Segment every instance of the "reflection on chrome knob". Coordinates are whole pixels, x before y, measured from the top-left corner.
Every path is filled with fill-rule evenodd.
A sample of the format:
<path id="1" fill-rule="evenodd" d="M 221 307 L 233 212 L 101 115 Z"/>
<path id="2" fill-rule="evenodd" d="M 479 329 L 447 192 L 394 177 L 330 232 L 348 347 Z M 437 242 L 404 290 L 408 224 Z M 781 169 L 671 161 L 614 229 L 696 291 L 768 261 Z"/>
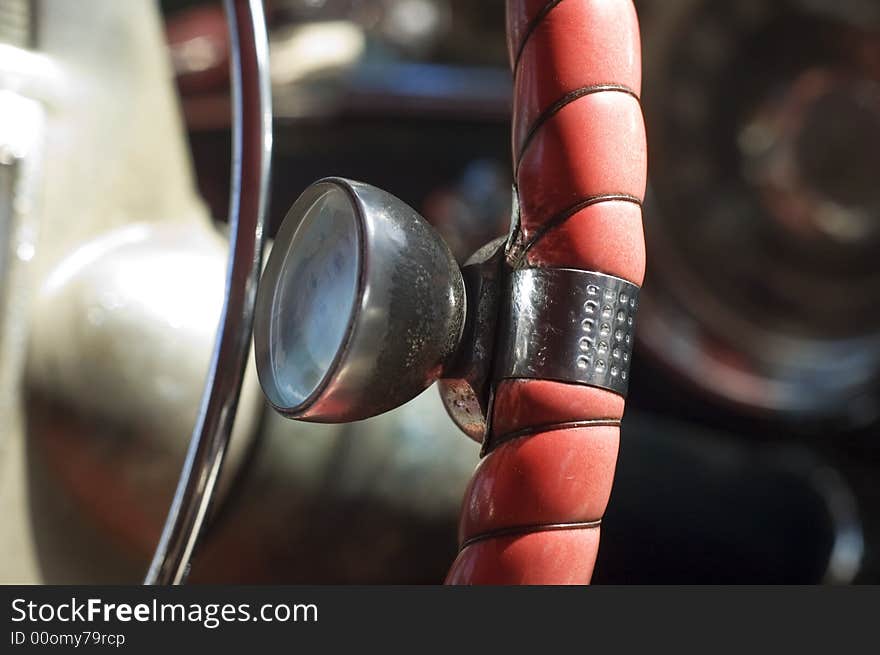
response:
<path id="1" fill-rule="evenodd" d="M 259 375 L 263 390 L 274 408 L 288 417 L 319 422 L 343 422 L 363 419 L 388 411 L 412 399 L 438 378 L 459 344 L 464 323 L 465 299 L 462 275 L 447 245 L 413 209 L 389 193 L 365 184 L 332 177 L 311 185 L 294 204 L 279 231 L 259 287 L 254 336 Z"/>

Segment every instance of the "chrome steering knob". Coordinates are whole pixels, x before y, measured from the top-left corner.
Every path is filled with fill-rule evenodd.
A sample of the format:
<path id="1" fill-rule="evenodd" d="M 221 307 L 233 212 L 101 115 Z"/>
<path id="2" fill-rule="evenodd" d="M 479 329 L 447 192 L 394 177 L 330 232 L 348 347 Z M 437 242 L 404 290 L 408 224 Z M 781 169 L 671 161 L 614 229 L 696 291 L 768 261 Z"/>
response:
<path id="1" fill-rule="evenodd" d="M 265 395 L 276 410 L 291 418 L 319 422 L 348 422 L 372 417 L 406 403 L 438 379 L 454 354 L 461 339 L 465 318 L 465 281 L 451 252 L 436 232 L 417 212 L 393 195 L 369 185 L 340 178 L 327 178 L 308 187 L 288 212 L 277 235 L 258 290 L 254 337 L 259 376 Z"/>

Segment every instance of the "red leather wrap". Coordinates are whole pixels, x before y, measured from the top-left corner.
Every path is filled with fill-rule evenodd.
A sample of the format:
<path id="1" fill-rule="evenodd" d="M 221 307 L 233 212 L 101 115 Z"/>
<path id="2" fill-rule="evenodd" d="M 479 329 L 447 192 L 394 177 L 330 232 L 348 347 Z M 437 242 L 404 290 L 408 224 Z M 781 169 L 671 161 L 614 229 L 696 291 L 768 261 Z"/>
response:
<path id="1" fill-rule="evenodd" d="M 641 285 L 644 277 L 645 251 L 641 210 L 647 175 L 646 137 L 638 95 L 641 81 L 639 31 L 635 9 L 629 0 L 507 0 L 509 48 L 515 83 L 512 145 L 521 214 L 521 233 L 527 248 L 521 266 L 571 267 L 611 274 Z M 505 380 L 494 390 L 493 435 L 503 435 L 525 430 L 528 434 L 502 443 L 483 459 L 465 493 L 459 535 L 462 548 L 446 579 L 452 584 L 588 584 L 598 552 L 600 522 L 610 496 L 619 443 L 619 424 L 624 408 L 624 398 L 599 388 L 539 380 Z M 569 428 L 564 424 L 588 421 L 596 425 Z"/>

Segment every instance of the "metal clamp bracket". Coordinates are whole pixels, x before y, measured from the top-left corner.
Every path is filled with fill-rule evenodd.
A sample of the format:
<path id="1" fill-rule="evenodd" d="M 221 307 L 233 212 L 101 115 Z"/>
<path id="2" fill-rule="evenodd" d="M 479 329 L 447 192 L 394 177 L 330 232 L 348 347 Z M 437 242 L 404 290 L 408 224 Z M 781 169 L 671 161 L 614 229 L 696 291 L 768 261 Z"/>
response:
<path id="1" fill-rule="evenodd" d="M 482 443 L 491 431 L 491 417 L 494 388 L 502 379 L 543 379 L 598 387 L 626 396 L 634 337 L 635 316 L 638 306 L 639 287 L 623 279 L 601 273 L 565 268 L 538 268 L 512 269 L 505 257 L 505 239 L 498 239 L 480 250 L 463 268 L 467 298 L 467 318 L 459 351 L 440 381 L 441 396 L 451 417 L 468 436 Z"/>
<path id="2" fill-rule="evenodd" d="M 573 269 L 555 268 L 530 268 L 511 272 L 507 286 L 507 295 L 502 304 L 502 321 L 498 338 L 494 379 L 515 378 L 555 380 L 598 387 L 623 395 L 627 392 L 634 335 L 635 314 L 638 306 L 639 287 L 623 279 L 599 273 Z"/>

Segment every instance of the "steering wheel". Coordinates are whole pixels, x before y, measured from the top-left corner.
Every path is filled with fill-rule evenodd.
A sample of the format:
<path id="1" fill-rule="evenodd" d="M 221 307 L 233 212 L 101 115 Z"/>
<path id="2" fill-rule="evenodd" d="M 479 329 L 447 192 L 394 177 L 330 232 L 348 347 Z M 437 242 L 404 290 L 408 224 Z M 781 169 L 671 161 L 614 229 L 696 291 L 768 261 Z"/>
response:
<path id="1" fill-rule="evenodd" d="M 271 141 L 271 116 L 266 33 L 260 0 L 225 0 L 233 53 L 234 148 L 230 223 L 232 231 L 226 299 L 201 409 L 175 496 L 146 583 L 182 583 L 223 463 L 253 326 L 259 376 L 268 401 L 281 413 L 299 420 L 338 422 L 365 418 L 398 406 L 438 379 L 449 414 L 467 434 L 483 444 L 483 457 L 466 491 L 459 531 L 460 551 L 446 579 L 451 584 L 576 584 L 590 581 L 598 549 L 600 526 L 612 486 L 627 387 L 639 288 L 646 268 L 641 209 L 646 187 L 646 138 L 639 98 L 641 70 L 638 22 L 631 0 L 507 0 L 508 45 L 515 84 L 512 143 L 515 178 L 515 210 L 509 237 L 484 246 L 460 271 L 448 249 L 422 218 L 391 194 L 357 182 L 335 178 L 320 181 L 305 191 L 285 218 L 257 291 L 260 276 Z"/>

